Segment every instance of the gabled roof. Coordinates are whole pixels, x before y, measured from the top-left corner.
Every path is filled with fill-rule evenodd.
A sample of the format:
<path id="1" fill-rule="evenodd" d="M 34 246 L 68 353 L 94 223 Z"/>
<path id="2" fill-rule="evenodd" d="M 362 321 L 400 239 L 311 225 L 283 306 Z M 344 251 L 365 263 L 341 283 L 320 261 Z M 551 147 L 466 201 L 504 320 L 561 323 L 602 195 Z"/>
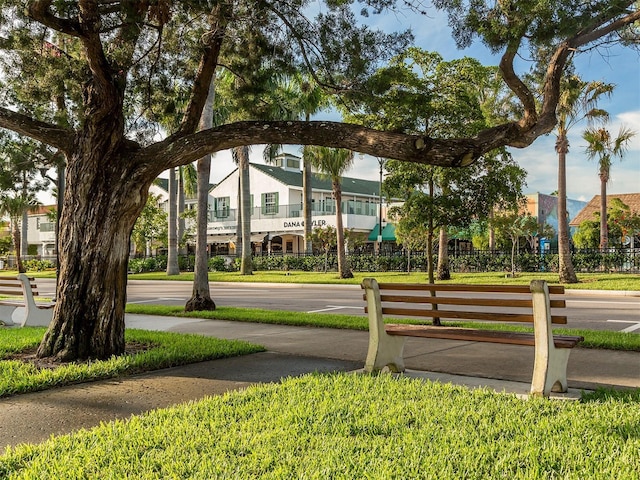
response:
<path id="1" fill-rule="evenodd" d="M 251 167 L 255 168 L 286 185 L 302 188 L 302 172 L 287 170 L 275 166 L 251 163 Z M 353 194 L 374 196 L 378 195 L 380 183 L 376 181 L 357 179 L 349 177 L 341 177 L 342 192 L 345 194 Z M 312 173 L 312 189 L 321 190 L 332 191 L 332 179 L 316 173 Z"/>
<path id="2" fill-rule="evenodd" d="M 576 216 L 570 223 L 571 226 L 579 226 L 584 220 L 596 220 L 595 212 L 600 212 L 600 195 L 596 195 L 591 200 Z M 634 193 L 632 194 L 617 194 L 607 195 L 607 205 L 609 206 L 612 199 L 617 198 L 630 208 L 633 213 L 640 214 L 640 193 Z"/>

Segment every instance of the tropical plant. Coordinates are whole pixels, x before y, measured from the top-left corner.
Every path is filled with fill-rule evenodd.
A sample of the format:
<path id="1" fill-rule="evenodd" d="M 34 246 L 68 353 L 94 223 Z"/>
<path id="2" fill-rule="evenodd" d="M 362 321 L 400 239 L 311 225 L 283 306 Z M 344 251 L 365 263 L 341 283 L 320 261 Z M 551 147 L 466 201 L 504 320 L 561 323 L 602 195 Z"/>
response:
<path id="1" fill-rule="evenodd" d="M 0 216 L 5 214 L 10 218 L 14 252 L 15 252 L 18 271 L 21 273 L 27 272 L 22 262 L 21 255 L 21 230 L 20 226 L 22 219 L 24 213 L 35 209 L 39 204 L 34 195 L 30 193 L 10 194 L 0 194 Z"/>
<path id="2" fill-rule="evenodd" d="M 336 234 L 338 265 L 340 278 L 352 278 L 353 275 L 348 266 L 345 251 L 345 241 L 342 214 L 342 200 L 341 177 L 352 166 L 354 159 L 354 155 L 352 151 L 343 149 L 335 149 L 326 147 L 314 146 L 306 149 L 304 153 L 307 157 L 306 160 L 310 162 L 318 171 L 330 177 L 332 184 L 332 188 L 334 199 L 336 206 Z"/>
<path id="3" fill-rule="evenodd" d="M 151 251 L 154 241 L 159 241 L 166 244 L 168 227 L 167 218 L 167 214 L 160 206 L 161 196 L 157 195 L 149 194 L 145 207 L 138 218 L 133 229 L 131 238 L 137 253 L 144 253 L 145 257 L 151 256 Z"/>
<path id="4" fill-rule="evenodd" d="M 578 279 L 575 272 L 571 257 L 568 222 L 566 184 L 566 157 L 569 152 L 569 146 L 568 133 L 576 124 L 585 118 L 591 122 L 600 119 L 608 119 L 608 113 L 604 110 L 596 108 L 597 101 L 603 96 L 609 96 L 614 89 L 614 85 L 601 82 L 585 82 L 576 75 L 566 76 L 561 84 L 561 91 L 557 110 L 558 122 L 556 129 L 556 138 L 555 149 L 558 155 L 558 188 L 557 192 L 558 204 L 558 233 L 559 281 L 563 283 L 577 283 Z"/>
<path id="5" fill-rule="evenodd" d="M 626 152 L 628 144 L 637 133 L 628 128 L 623 126 L 621 127 L 617 136 L 613 138 L 608 130 L 604 127 L 598 128 L 587 128 L 583 134 L 583 139 L 587 141 L 586 153 L 590 160 L 597 158 L 598 162 L 598 175 L 600 179 L 600 200 L 601 212 L 607 212 L 607 184 L 609 180 L 612 161 L 616 157 L 622 159 Z M 601 215 L 600 222 L 600 249 L 606 249 L 608 244 L 607 215 Z"/>

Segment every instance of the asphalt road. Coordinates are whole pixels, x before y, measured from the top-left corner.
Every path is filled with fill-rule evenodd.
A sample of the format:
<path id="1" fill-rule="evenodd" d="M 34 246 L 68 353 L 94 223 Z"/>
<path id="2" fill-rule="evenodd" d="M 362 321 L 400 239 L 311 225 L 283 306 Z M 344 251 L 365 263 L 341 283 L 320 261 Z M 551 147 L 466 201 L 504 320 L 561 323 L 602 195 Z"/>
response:
<path id="1" fill-rule="evenodd" d="M 218 306 L 256 307 L 268 309 L 326 313 L 338 313 L 363 315 L 362 290 L 357 286 L 311 285 L 259 284 L 213 283 L 210 288 L 212 297 Z M 568 327 L 573 328 L 602 329 L 620 331 L 633 331 L 640 334 L 640 292 L 635 296 L 622 296 L 590 292 L 569 292 L 565 294 L 567 301 Z M 130 281 L 128 288 L 128 303 L 149 303 L 183 305 L 191 295 L 192 284 L 188 282 L 162 281 Z"/>
<path id="2" fill-rule="evenodd" d="M 212 283 L 210 287 L 212 297 L 218 306 L 254 307 L 277 310 L 363 315 L 362 291 L 359 286 L 344 286 L 328 285 Z M 626 331 L 640 333 L 640 292 L 624 295 L 588 291 L 568 291 L 565 295 L 567 302 L 568 327 L 601 330 Z M 191 295 L 192 283 L 182 281 L 155 281 L 133 280 L 128 283 L 128 303 L 184 305 Z M 53 294 L 53 280 L 39 279 L 38 284 L 42 295 Z"/>

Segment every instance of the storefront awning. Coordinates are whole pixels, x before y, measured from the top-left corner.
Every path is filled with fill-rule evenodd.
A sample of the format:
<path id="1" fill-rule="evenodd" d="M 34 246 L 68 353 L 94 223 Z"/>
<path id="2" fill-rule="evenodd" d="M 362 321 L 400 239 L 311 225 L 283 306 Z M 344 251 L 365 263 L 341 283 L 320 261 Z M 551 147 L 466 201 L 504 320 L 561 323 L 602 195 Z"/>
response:
<path id="1" fill-rule="evenodd" d="M 210 235 L 206 238 L 208 243 L 231 243 L 238 244 L 238 237 L 235 235 Z M 251 243 L 263 243 L 267 234 L 262 233 L 260 234 L 251 234 Z"/>
<path id="2" fill-rule="evenodd" d="M 207 243 L 226 243 L 233 242 L 235 239 L 235 235 L 208 235 L 207 238 Z"/>
<path id="3" fill-rule="evenodd" d="M 392 223 L 388 223 L 383 227 L 382 232 L 382 241 L 391 241 L 396 242 L 395 231 L 395 227 Z M 379 224 L 375 224 L 377 225 L 373 228 L 368 236 L 368 241 L 374 242 L 378 240 L 379 230 Z"/>

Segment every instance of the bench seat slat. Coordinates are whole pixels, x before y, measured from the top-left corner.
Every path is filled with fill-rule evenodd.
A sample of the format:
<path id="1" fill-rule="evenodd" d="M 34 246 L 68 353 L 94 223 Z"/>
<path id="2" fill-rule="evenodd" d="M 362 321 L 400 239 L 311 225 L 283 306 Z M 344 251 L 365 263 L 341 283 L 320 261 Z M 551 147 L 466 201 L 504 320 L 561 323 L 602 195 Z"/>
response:
<path id="1" fill-rule="evenodd" d="M 533 333 L 519 332 L 511 332 L 488 330 L 483 330 L 455 327 L 451 328 L 439 326 L 424 325 L 388 324 L 384 326 L 388 335 L 396 335 L 444 339 L 512 344 L 535 346 L 535 337 Z M 558 348 L 572 348 L 578 343 L 585 339 L 580 336 L 554 335 L 554 345 Z"/>
<path id="2" fill-rule="evenodd" d="M 413 309 L 394 307 L 382 307 L 382 313 L 386 315 L 411 316 L 419 317 L 442 318 L 468 320 L 493 321 L 528 323 L 533 323 L 533 313 L 510 313 L 488 312 L 477 312 L 444 310 L 418 309 Z M 551 319 L 553 324 L 567 324 L 567 316 L 553 315 Z M 365 306 L 365 312 L 368 313 L 368 308 Z"/>

